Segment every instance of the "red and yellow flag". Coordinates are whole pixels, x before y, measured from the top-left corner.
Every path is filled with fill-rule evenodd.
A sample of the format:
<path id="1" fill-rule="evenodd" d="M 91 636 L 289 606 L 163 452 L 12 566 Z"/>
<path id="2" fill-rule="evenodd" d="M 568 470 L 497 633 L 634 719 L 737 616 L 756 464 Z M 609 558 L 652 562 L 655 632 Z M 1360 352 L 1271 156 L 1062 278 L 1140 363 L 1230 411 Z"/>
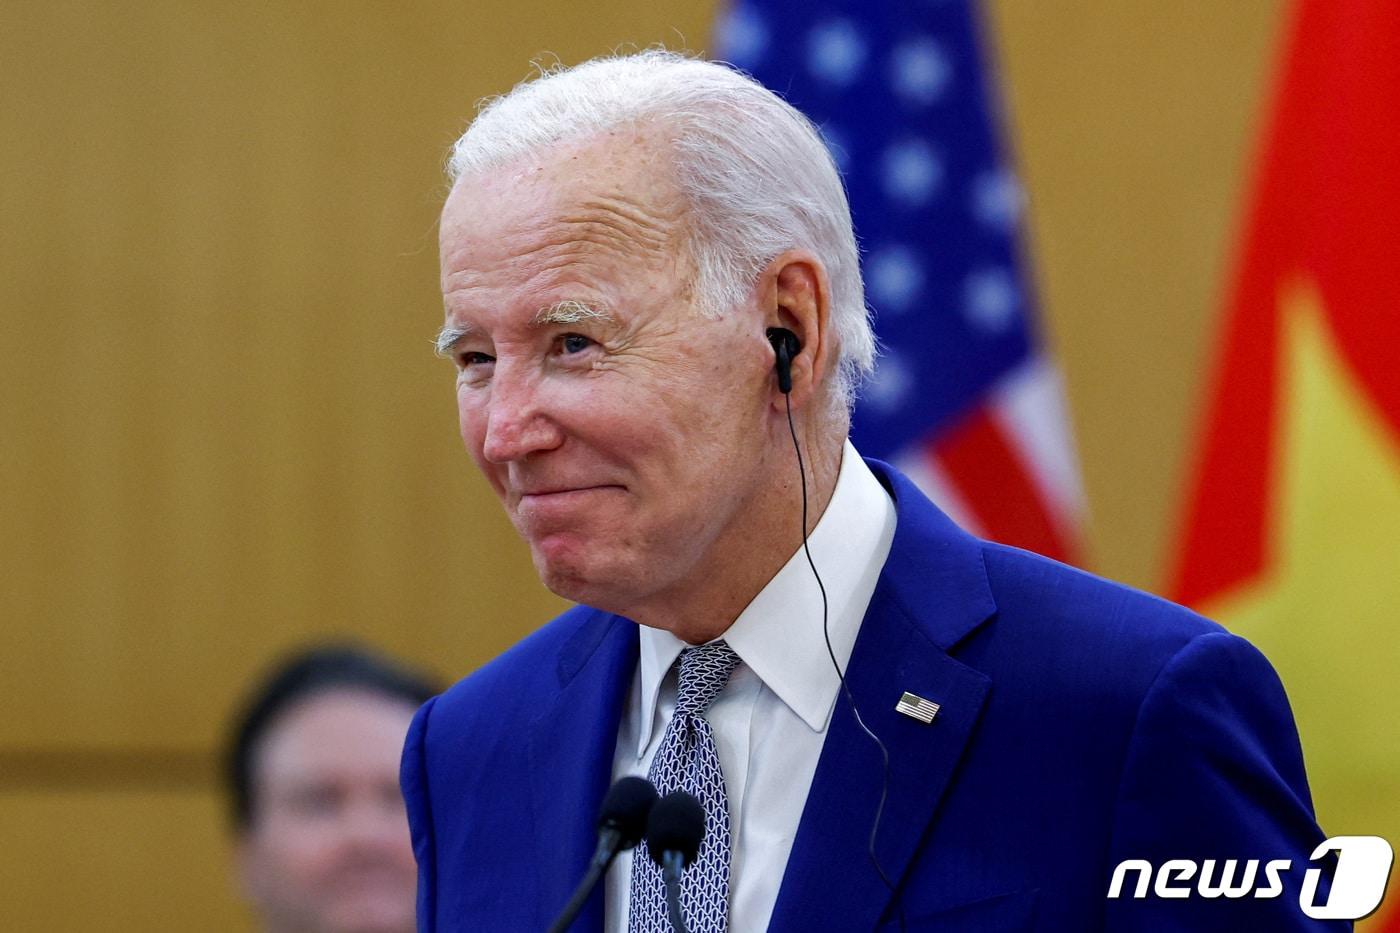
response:
<path id="1" fill-rule="evenodd" d="M 1321 825 L 1328 834 L 1380 835 L 1400 845 L 1400 5 L 1392 0 L 1300 0 L 1293 12 L 1271 117 L 1263 142 L 1237 273 L 1229 298 L 1169 588 L 1173 597 L 1203 611 L 1258 644 L 1277 666 L 1294 704 Z M 1399 897 L 1392 892 L 1368 928 L 1400 931 Z"/>

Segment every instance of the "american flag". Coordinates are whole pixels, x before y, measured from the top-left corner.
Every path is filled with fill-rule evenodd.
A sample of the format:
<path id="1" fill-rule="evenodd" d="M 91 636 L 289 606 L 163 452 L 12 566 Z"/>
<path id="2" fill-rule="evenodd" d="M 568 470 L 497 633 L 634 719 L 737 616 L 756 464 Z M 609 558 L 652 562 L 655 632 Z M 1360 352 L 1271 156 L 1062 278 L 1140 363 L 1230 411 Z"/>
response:
<path id="1" fill-rule="evenodd" d="M 979 43 L 977 10 L 971 0 L 876 2 L 869 0 L 741 0 L 720 19 L 717 55 L 745 70 L 807 114 L 819 126 L 846 182 L 862 253 L 863 272 L 882 350 L 876 373 L 863 389 L 853 422 L 852 439 L 862 453 L 890 461 L 913 478 L 943 510 L 971 532 L 1065 560 L 1077 557 L 1082 496 L 1058 371 L 1041 348 L 1019 246 L 1021 191 L 998 135 L 998 112 Z"/>

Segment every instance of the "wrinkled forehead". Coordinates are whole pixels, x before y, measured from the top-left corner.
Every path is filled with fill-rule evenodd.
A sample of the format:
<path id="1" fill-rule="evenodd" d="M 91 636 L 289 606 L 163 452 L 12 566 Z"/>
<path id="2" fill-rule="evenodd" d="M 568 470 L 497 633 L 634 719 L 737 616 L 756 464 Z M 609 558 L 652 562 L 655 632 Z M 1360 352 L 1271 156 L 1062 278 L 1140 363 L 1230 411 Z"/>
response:
<path id="1" fill-rule="evenodd" d="M 677 247 L 683 238 L 686 203 L 676 179 L 672 150 L 663 133 L 654 128 L 623 127 L 517 158 L 457 180 L 444 206 L 439 232 L 445 260 L 452 246 L 463 239 L 499 241 L 501 234 L 527 232 L 530 227 L 560 222 L 575 225 L 582 237 L 604 244 L 629 238 L 646 248 Z"/>
<path id="2" fill-rule="evenodd" d="M 416 707 L 405 698 L 351 686 L 331 686 L 313 692 L 277 714 L 252 749 L 250 774 L 258 782 L 290 778 L 305 779 L 320 773 L 371 768 L 394 769 Z"/>

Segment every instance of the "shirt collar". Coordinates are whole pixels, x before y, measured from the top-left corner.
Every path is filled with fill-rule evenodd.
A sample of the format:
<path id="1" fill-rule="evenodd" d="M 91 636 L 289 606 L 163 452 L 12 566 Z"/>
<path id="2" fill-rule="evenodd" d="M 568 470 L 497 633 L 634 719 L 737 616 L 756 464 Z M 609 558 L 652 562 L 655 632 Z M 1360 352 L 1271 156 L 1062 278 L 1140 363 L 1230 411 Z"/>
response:
<path id="1" fill-rule="evenodd" d="M 762 682 L 815 732 L 825 730 L 840 685 L 823 635 L 821 594 L 801 546 L 721 636 Z M 896 513 L 891 498 L 848 440 L 832 498 L 808 539 L 808 548 L 827 592 L 830 648 L 842 669 L 846 669 L 863 618 L 893 540 Z M 642 626 L 640 633 L 640 686 L 639 757 L 643 755 L 652 735 L 661 683 L 687 644 L 668 631 Z"/>

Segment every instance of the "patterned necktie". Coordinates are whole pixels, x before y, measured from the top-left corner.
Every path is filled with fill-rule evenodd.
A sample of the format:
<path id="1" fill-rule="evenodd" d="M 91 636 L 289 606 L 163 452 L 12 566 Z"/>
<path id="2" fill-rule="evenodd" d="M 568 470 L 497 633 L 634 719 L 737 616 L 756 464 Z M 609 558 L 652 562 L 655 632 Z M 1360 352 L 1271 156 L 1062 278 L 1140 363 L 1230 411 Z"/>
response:
<path id="1" fill-rule="evenodd" d="M 677 790 L 688 791 L 700 801 L 705 813 L 705 835 L 697 857 L 682 875 L 680 905 L 689 933 L 724 933 L 727 929 L 730 861 L 730 828 L 726 787 L 711 726 L 703 715 L 726 684 L 739 659 L 727 643 L 720 641 L 686 649 L 680 655 L 676 708 L 647 774 L 661 795 Z M 629 933 L 671 933 L 660 867 L 652 859 L 643 840 L 633 855 Z"/>

